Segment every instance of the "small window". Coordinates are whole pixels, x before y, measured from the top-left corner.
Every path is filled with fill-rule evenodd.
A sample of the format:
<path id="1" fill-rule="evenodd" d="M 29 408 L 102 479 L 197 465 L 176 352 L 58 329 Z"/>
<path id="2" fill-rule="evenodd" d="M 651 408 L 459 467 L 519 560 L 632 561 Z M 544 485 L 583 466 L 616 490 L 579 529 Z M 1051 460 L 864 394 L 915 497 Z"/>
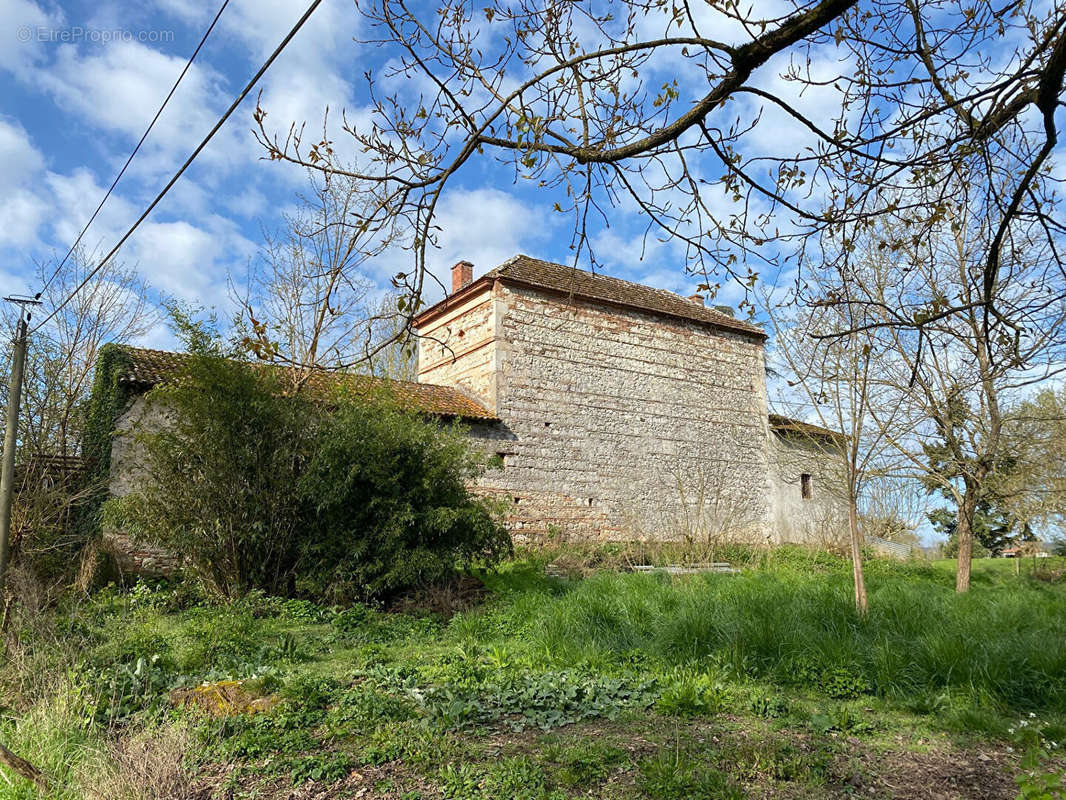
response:
<path id="1" fill-rule="evenodd" d="M 811 499 L 813 492 L 812 474 L 801 474 L 801 495 L 803 499 Z"/>

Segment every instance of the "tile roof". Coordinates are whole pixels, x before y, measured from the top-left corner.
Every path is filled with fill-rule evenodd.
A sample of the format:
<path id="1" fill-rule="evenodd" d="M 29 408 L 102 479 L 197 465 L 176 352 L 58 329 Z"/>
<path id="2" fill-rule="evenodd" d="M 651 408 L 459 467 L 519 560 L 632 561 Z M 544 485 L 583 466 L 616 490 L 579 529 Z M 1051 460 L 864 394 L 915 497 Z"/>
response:
<path id="1" fill-rule="evenodd" d="M 775 414 L 769 414 L 769 421 L 771 429 L 780 433 L 798 433 L 811 436 L 835 439 L 846 439 L 845 434 L 822 426 Z"/>
<path id="2" fill-rule="evenodd" d="M 497 418 L 475 400 L 453 387 L 380 378 L 365 375 L 317 370 L 310 375 L 306 384 L 313 393 L 325 396 L 333 389 L 343 387 L 358 395 L 367 395 L 376 391 L 384 391 L 393 397 L 401 408 L 421 413 L 474 420 L 493 421 Z M 189 358 L 189 354 L 123 346 L 130 359 L 128 369 L 119 376 L 119 381 L 146 388 L 159 384 L 181 372 Z"/>
<path id="3" fill-rule="evenodd" d="M 708 323 L 716 327 L 765 338 L 766 334 L 760 327 L 672 292 L 560 264 L 548 262 L 525 255 L 516 255 L 475 282 L 489 282 L 498 279 L 568 294 L 585 299 L 597 300 L 679 318 Z"/>

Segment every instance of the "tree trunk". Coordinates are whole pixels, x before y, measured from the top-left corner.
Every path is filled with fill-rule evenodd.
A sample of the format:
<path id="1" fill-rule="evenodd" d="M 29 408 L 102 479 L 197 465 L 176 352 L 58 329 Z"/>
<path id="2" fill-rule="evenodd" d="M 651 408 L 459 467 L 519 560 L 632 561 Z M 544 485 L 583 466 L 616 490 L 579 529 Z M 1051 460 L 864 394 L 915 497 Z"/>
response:
<path id="1" fill-rule="evenodd" d="M 972 548 L 973 541 L 972 524 L 976 503 L 973 491 L 967 488 L 963 498 L 963 502 L 958 506 L 957 515 L 957 528 L 956 532 L 958 544 L 956 588 L 957 593 L 967 593 L 970 587 Z"/>
<path id="2" fill-rule="evenodd" d="M 851 545 L 851 556 L 853 568 L 853 577 L 856 608 L 861 617 L 866 615 L 868 607 L 862 560 L 862 541 L 858 523 L 857 500 L 855 493 L 851 491 L 849 501 L 849 529 Z"/>

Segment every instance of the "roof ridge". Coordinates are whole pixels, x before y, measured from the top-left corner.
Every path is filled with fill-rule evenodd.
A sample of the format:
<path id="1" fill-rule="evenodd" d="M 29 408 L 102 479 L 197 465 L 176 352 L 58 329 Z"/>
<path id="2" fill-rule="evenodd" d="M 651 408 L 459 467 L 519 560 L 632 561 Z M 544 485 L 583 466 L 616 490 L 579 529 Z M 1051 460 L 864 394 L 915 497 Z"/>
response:
<path id="1" fill-rule="evenodd" d="M 312 371 L 322 374 L 365 378 L 384 382 L 409 385 L 438 387 L 451 389 L 456 387 L 413 380 L 402 379 L 355 372 L 349 372 L 339 369 L 333 369 L 325 367 L 310 367 Z M 166 350 L 138 346 L 125 343 L 113 343 L 116 347 L 167 356 L 186 357 L 194 355 L 186 351 Z M 260 360 L 250 360 L 239 362 L 254 365 L 272 366 L 285 369 L 287 365 L 277 364 Z M 228 356 L 222 356 L 222 358 L 235 361 L 240 361 Z"/>
<path id="2" fill-rule="evenodd" d="M 665 315 L 690 319 L 747 334 L 765 338 L 766 334 L 761 326 L 690 299 L 676 292 L 577 266 L 548 261 L 520 253 L 512 257 L 484 275 L 481 280 L 498 278 L 512 280 L 559 291 L 567 290 L 567 286 L 562 283 L 557 271 L 565 270 L 576 278 L 569 288 L 575 295 L 605 302 L 612 302 Z M 578 280 L 586 280 L 587 286 L 577 286 Z M 524 274 L 523 265 L 529 274 Z"/>
<path id="3" fill-rule="evenodd" d="M 496 420 L 495 415 L 477 398 L 452 386 L 391 378 L 361 373 L 314 368 L 308 376 L 308 387 L 313 391 L 327 391 L 330 385 L 339 388 L 347 387 L 356 392 L 375 391 L 380 388 L 394 394 L 402 407 L 430 414 L 480 420 Z M 119 378 L 123 381 L 144 386 L 155 386 L 178 372 L 193 354 L 187 352 L 171 351 L 114 343 L 118 347 L 128 352 L 132 363 Z M 283 366 L 261 361 L 240 362 L 227 358 L 232 361 L 258 367 L 284 368 Z"/>

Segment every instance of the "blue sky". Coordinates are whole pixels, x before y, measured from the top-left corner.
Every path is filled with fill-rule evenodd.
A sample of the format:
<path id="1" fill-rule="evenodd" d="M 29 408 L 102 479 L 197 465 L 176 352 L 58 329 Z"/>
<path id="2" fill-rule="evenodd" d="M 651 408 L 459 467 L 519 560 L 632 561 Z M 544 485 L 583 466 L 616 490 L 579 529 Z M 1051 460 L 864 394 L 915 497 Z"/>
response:
<path id="1" fill-rule="evenodd" d="M 131 150 L 216 11 L 218 4 L 188 0 L 157 0 L 142 5 L 31 0 L 0 0 L 0 71 L 5 89 L 0 97 L 0 287 L 5 293 L 37 291 L 29 278 L 34 263 L 64 254 Z M 225 312 L 227 274 L 241 275 L 262 246 L 262 229 L 275 229 L 307 181 L 301 169 L 260 160 L 263 152 L 251 134 L 254 95 L 246 101 L 186 175 L 120 253 L 162 294 Z M 88 246 L 106 252 L 177 168 L 307 6 L 304 0 L 232 0 L 198 59 L 85 240 Z M 434 273 L 443 278 L 454 261 L 468 259 L 483 273 L 519 251 L 554 260 L 568 259 L 569 224 L 551 211 L 552 200 L 523 185 L 485 159 L 462 173 L 440 208 L 441 248 L 433 256 Z M 355 43 L 359 21 L 351 0 L 326 0 L 260 83 L 269 126 L 283 131 L 291 121 L 307 121 L 309 130 L 319 129 L 326 106 L 336 120 L 342 108 L 355 115 L 364 107 L 362 73 L 380 66 L 380 50 Z M 662 252 L 641 262 L 637 222 L 619 214 L 611 230 L 600 234 L 601 251 L 612 274 L 688 294 L 698 283 Z M 374 266 L 374 277 L 384 287 L 395 266 L 386 257 Z M 150 334 L 148 344 L 172 344 L 165 326 Z"/>

